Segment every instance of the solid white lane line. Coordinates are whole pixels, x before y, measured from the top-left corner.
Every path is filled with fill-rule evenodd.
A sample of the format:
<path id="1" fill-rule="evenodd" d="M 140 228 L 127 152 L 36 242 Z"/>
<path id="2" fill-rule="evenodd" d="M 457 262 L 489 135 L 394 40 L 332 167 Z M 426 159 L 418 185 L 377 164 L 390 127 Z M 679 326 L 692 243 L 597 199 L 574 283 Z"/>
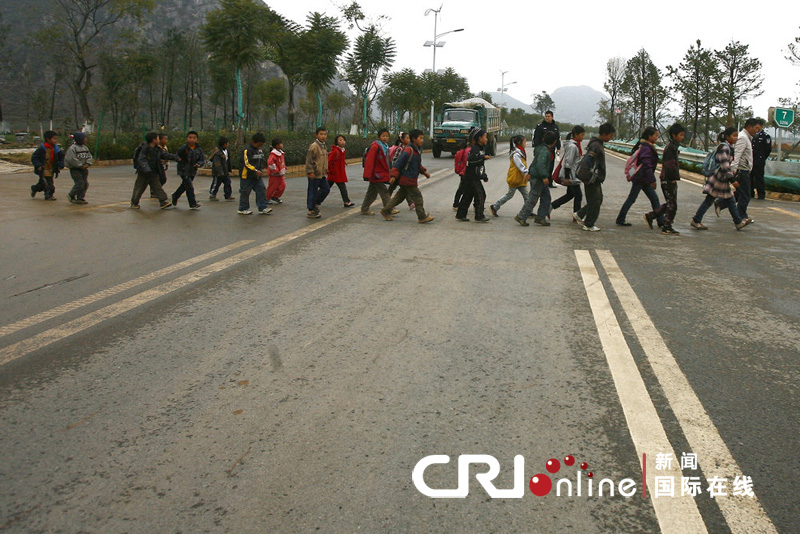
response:
<path id="1" fill-rule="evenodd" d="M 668 401 L 685 435 L 689 445 L 698 458 L 698 463 L 707 479 L 716 476 L 729 479 L 728 494 L 735 476 L 743 474 L 675 359 L 612 255 L 609 251 L 597 251 L 598 256 L 618 297 Z M 777 531 L 756 497 L 732 496 L 717 497 L 716 501 L 733 533 L 773 533 Z"/>
<path id="2" fill-rule="evenodd" d="M 677 458 L 668 439 L 640 373 L 630 351 L 599 277 L 597 270 L 589 252 L 576 249 L 575 253 L 602 345 L 626 420 L 631 437 L 639 457 L 644 453 L 648 455 L 646 480 L 650 497 L 662 532 L 667 534 L 676 533 L 703 533 L 707 530 L 693 497 L 680 495 L 681 470 L 679 462 L 673 462 L 671 469 L 655 470 L 655 458 L 657 453 L 673 453 L 673 458 Z M 679 490 L 674 497 L 653 497 L 656 476 L 672 476 Z"/>
<path id="3" fill-rule="evenodd" d="M 243 240 L 153 272 L 82 298 L 51 309 L 36 315 L 23 319 L 0 328 L 0 338 L 22 329 L 27 328 L 114 295 L 180 270 L 254 242 L 250 240 Z"/>

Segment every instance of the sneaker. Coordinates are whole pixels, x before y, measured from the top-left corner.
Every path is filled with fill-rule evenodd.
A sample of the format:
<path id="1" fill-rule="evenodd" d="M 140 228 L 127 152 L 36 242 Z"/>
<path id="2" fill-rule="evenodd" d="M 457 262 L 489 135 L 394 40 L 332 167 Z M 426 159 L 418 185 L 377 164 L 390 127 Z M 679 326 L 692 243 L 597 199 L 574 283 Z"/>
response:
<path id="1" fill-rule="evenodd" d="M 427 214 L 425 218 L 418 221 L 418 223 L 423 224 L 428 223 L 434 220 L 435 218 L 429 214 Z"/>
<path id="2" fill-rule="evenodd" d="M 622 222 L 616 222 L 616 225 L 618 226 L 629 227 L 633 224 L 626 221 L 624 221 Z"/>
<path id="3" fill-rule="evenodd" d="M 736 229 L 739 230 L 743 229 L 745 227 L 749 224 L 747 219 L 743 220 L 739 223 L 735 225 Z"/>
<path id="4" fill-rule="evenodd" d="M 490 220 L 486 217 L 481 217 L 483 218 L 477 218 L 476 217 L 475 222 L 480 223 L 488 223 L 489 221 Z"/>
<path id="5" fill-rule="evenodd" d="M 550 226 L 551 224 L 550 222 L 545 219 L 540 218 L 538 217 L 534 217 L 534 223 L 544 226 Z"/>
<path id="6" fill-rule="evenodd" d="M 140 206 L 137 204 L 131 203 L 130 205 L 130 209 L 140 209 Z"/>
<path id="7" fill-rule="evenodd" d="M 274 204 L 281 204 L 284 202 L 279 198 L 273 198 L 272 200 Z"/>
<path id="8" fill-rule="evenodd" d="M 89 202 L 84 199 L 77 199 L 75 202 L 82 205 L 89 204 L 87 203 Z"/>
<path id="9" fill-rule="evenodd" d="M 56 198 L 51 196 L 52 197 L 45 197 L 45 200 L 50 201 L 54 201 L 58 200 Z"/>
<path id="10" fill-rule="evenodd" d="M 79 203 L 75 197 L 69 194 L 68 195 L 68 199 L 71 204 L 77 204 Z"/>
<path id="11" fill-rule="evenodd" d="M 748 224 L 752 224 L 756 221 L 752 218 L 748 217 L 747 216 Z"/>
<path id="12" fill-rule="evenodd" d="M 273 209 L 268 207 L 262 210 L 259 210 L 259 214 L 264 215 L 268 215 L 272 213 Z"/>
<path id="13" fill-rule="evenodd" d="M 573 215 L 573 223 L 578 223 L 580 220 L 582 223 L 583 219 L 580 218 L 577 212 L 573 212 L 572 217 Z"/>
<path id="14" fill-rule="evenodd" d="M 456 206 L 454 206 L 452 207 L 453 211 L 458 211 L 458 207 Z M 36 193 L 32 193 L 32 197 L 34 194 Z"/>
<path id="15" fill-rule="evenodd" d="M 693 219 L 690 224 L 691 227 L 700 230 L 708 230 L 708 227 L 701 223 L 697 223 Z"/>
<path id="16" fill-rule="evenodd" d="M 321 218 L 321 214 L 317 212 L 312 210 L 307 213 L 307 218 Z"/>
<path id="17" fill-rule="evenodd" d="M 455 219 L 461 222 L 468 222 L 471 220 L 467 217 L 460 218 L 456 216 Z"/>
<path id="18" fill-rule="evenodd" d="M 391 212 L 392 215 L 395 215 L 400 213 L 400 210 L 396 209 L 393 209 Z"/>
<path id="19" fill-rule="evenodd" d="M 208 201 L 218 201 L 219 199 L 214 195 L 209 195 Z"/>
<path id="20" fill-rule="evenodd" d="M 495 217 L 499 217 L 497 209 L 494 205 L 490 205 L 490 210 L 493 216 Z"/>
<path id="21" fill-rule="evenodd" d="M 248 210 L 238 210 L 237 213 L 241 215 L 250 215 L 253 213 L 252 210 L 246 209 Z"/>
<path id="22" fill-rule="evenodd" d="M 664 226 L 661 231 L 662 235 L 676 236 L 680 235 L 680 232 L 676 231 L 672 228 L 668 226 Z"/>
<path id="23" fill-rule="evenodd" d="M 409 210 L 412 211 L 415 209 L 415 202 L 414 204 L 413 202 L 409 204 Z"/>
<path id="24" fill-rule="evenodd" d="M 199 210 L 201 207 L 202 206 L 198 203 L 190 207 L 190 210 Z"/>
<path id="25" fill-rule="evenodd" d="M 35 186 L 31 186 L 31 190 L 30 194 L 31 198 L 35 198 L 37 191 L 35 190 Z"/>
<path id="26" fill-rule="evenodd" d="M 581 228 L 583 231 L 594 232 L 598 232 L 602 230 L 598 227 L 594 226 L 589 227 L 584 224 Z"/>
<path id="27" fill-rule="evenodd" d="M 347 202 L 349 203 L 344 203 L 343 207 L 347 208 L 354 207 L 355 207 L 356 204 L 352 202 Z"/>
<path id="28" fill-rule="evenodd" d="M 177 207 L 178 197 L 172 196 L 171 199 L 172 204 Z"/>
<path id="29" fill-rule="evenodd" d="M 646 222 L 650 230 L 653 230 L 653 226 L 652 222 L 653 220 L 648 212 L 647 214 L 644 214 L 644 219 Z"/>
<path id="30" fill-rule="evenodd" d="M 227 202 L 231 202 L 236 200 L 236 197 L 228 197 L 224 199 Z"/>
<path id="31" fill-rule="evenodd" d="M 514 220 L 520 224 L 522 226 L 529 226 L 529 223 L 525 220 L 521 219 L 518 215 L 514 215 Z"/>
<path id="32" fill-rule="evenodd" d="M 171 209 L 175 207 L 173 205 L 171 202 L 167 201 L 164 202 L 164 203 L 160 205 L 160 209 L 165 210 Z"/>
<path id="33" fill-rule="evenodd" d="M 375 214 L 375 213 L 369 210 L 366 211 L 362 210 L 360 211 L 361 215 L 370 216 L 374 216 Z"/>
<path id="34" fill-rule="evenodd" d="M 391 214 L 386 213 L 383 211 L 381 211 L 381 214 L 386 221 L 392 221 L 393 219 L 391 216 Z"/>

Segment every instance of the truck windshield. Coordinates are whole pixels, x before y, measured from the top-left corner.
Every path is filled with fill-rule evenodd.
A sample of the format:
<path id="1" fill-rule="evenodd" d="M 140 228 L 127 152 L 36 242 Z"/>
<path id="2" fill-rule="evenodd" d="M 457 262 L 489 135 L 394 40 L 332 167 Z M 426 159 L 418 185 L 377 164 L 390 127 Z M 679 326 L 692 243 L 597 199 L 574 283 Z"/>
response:
<path id="1" fill-rule="evenodd" d="M 448 110 L 444 112 L 443 122 L 471 122 L 475 121 L 476 117 L 475 118 L 476 112 L 469 110 Z"/>

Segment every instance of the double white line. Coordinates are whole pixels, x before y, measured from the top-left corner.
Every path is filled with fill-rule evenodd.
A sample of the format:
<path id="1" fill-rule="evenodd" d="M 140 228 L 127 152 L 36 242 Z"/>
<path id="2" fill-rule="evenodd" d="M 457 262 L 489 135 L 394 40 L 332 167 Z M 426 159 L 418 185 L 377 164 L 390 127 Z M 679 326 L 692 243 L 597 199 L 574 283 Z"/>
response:
<path id="1" fill-rule="evenodd" d="M 698 464 L 707 479 L 717 476 L 731 480 L 742 472 L 640 301 L 609 251 L 597 251 L 597 255 L 665 395 L 693 452 L 697 454 Z M 625 339 L 589 251 L 576 250 L 575 254 L 587 293 L 603 349 L 605 353 L 633 442 L 639 455 L 648 454 L 646 483 L 650 489 L 655 490 L 655 464 L 650 455 L 673 452 L 673 458 L 677 459 Z M 708 532 L 693 497 L 680 495 L 676 487 L 676 496 L 652 498 L 652 502 L 662 533 Z M 728 487 L 729 496 L 716 497 L 716 501 L 732 533 L 777 533 L 776 529 L 755 497 L 732 496 Z M 678 482 L 682 477 L 677 465 L 673 470 L 659 470 L 658 475 L 671 476 Z"/>

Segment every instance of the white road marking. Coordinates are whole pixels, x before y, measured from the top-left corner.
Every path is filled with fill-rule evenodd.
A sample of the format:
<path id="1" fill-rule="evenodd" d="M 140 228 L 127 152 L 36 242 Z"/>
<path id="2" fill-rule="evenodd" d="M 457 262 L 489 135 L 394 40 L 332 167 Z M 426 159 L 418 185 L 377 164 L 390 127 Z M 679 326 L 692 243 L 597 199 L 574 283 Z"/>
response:
<path id="1" fill-rule="evenodd" d="M 137 278 L 54 308 L 42 313 L 23 319 L 0 328 L 0 338 L 22 329 L 30 327 L 114 295 L 180 270 L 219 255 L 252 243 L 252 240 L 243 240 L 232 244 L 186 260 Z"/>
<path id="2" fill-rule="evenodd" d="M 678 533 L 703 533 L 707 530 L 693 497 L 680 495 L 680 490 L 672 497 L 653 497 L 656 476 L 670 476 L 677 481 L 681 480 L 681 471 L 677 462 L 672 462 L 672 469 L 655 470 L 655 458 L 657 453 L 674 453 L 637 366 L 629 349 L 589 252 L 576 249 L 575 253 L 603 349 L 609 366 L 632 440 L 640 458 L 644 452 L 648 455 L 646 480 L 650 497 L 662 532 L 667 534 Z"/>
<path id="3" fill-rule="evenodd" d="M 697 454 L 698 463 L 707 479 L 717 476 L 729 479 L 728 493 L 731 493 L 734 477 L 743 474 L 706 411 L 632 288 L 613 257 L 610 251 L 597 251 L 598 256 L 629 320 L 668 401 L 693 451 Z M 773 533 L 777 531 L 756 497 L 731 496 L 715 499 L 733 533 Z"/>

